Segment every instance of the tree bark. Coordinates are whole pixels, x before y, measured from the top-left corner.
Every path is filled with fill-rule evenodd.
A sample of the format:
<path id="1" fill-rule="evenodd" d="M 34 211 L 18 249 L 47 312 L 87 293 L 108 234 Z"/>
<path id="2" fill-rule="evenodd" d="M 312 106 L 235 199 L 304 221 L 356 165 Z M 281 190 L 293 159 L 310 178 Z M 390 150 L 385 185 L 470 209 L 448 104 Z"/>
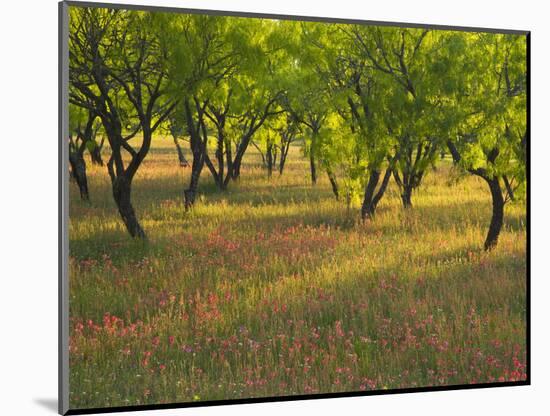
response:
<path id="1" fill-rule="evenodd" d="M 373 218 L 378 204 L 386 190 L 392 173 L 392 166 L 388 166 L 378 190 L 377 192 L 376 187 L 379 181 L 381 173 L 379 170 L 372 170 L 365 189 L 365 194 L 361 210 L 361 216 L 363 220 L 369 219 Z"/>
<path id="2" fill-rule="evenodd" d="M 380 170 L 372 170 L 369 176 L 369 179 L 366 186 L 364 198 L 361 209 L 361 216 L 363 220 L 367 219 L 371 219 L 374 215 L 375 209 L 376 207 L 374 203 L 374 192 L 379 180 L 380 174 Z"/>
<path id="3" fill-rule="evenodd" d="M 216 179 L 219 189 L 224 190 L 226 189 L 224 183 L 225 185 L 224 177 L 225 173 L 224 160 L 224 147 L 225 139 L 223 134 L 223 130 L 220 129 L 218 132 L 217 147 L 216 154 L 216 158 L 218 162 L 218 178 Z"/>
<path id="4" fill-rule="evenodd" d="M 85 201 L 89 201 L 89 194 L 87 181 L 86 166 L 85 161 L 82 155 L 76 152 L 70 152 L 69 157 L 69 161 L 71 166 L 71 170 L 72 176 L 75 180 L 79 189 L 81 199 Z"/>
<path id="5" fill-rule="evenodd" d="M 240 158 L 239 160 L 234 162 L 232 168 L 231 179 L 235 181 L 238 181 L 240 177 L 240 171 L 241 163 Z"/>
<path id="6" fill-rule="evenodd" d="M 331 184 L 332 191 L 337 201 L 338 199 L 339 201 L 339 193 L 337 181 L 335 176 L 331 169 L 328 168 L 326 169 L 329 180 Z"/>
<path id="7" fill-rule="evenodd" d="M 189 211 L 192 207 L 194 205 L 197 193 L 199 181 L 202 170 L 204 166 L 204 159 L 201 150 L 196 147 L 197 146 L 192 146 L 193 152 L 193 156 L 192 169 L 190 181 L 189 186 L 184 192 L 184 202 L 185 210 Z"/>
<path id="8" fill-rule="evenodd" d="M 95 145 L 90 153 L 90 155 L 91 161 L 93 165 L 104 166 L 104 164 L 101 153 L 105 140 L 105 136 L 104 137 L 103 135 L 100 143 Z M 95 137 L 94 135 L 94 139 L 95 141 Z"/>
<path id="9" fill-rule="evenodd" d="M 279 160 L 279 175 L 282 175 L 283 173 L 286 160 L 290 146 L 290 142 L 286 143 L 283 143 Z"/>
<path id="10" fill-rule="evenodd" d="M 267 145 L 266 154 L 266 165 L 268 178 L 272 177 L 273 166 L 274 162 L 273 147 L 272 143 Z"/>
<path id="11" fill-rule="evenodd" d="M 401 197 L 403 205 L 404 208 L 407 209 L 412 208 L 412 197 L 411 199 L 412 193 L 412 187 L 406 186 L 402 189 Z"/>
<path id="12" fill-rule="evenodd" d="M 173 136 L 173 140 L 176 147 L 177 152 L 178 156 L 178 160 L 180 165 L 180 167 L 186 167 L 190 166 L 184 155 L 181 147 L 176 136 Z"/>
<path id="13" fill-rule="evenodd" d="M 503 179 L 507 193 L 507 197 L 508 197 L 510 201 L 515 201 L 515 198 L 514 191 L 510 182 L 507 176 L 505 175 L 504 174 Z"/>
<path id="14" fill-rule="evenodd" d="M 104 166 L 104 163 L 101 154 L 101 147 L 96 145 L 90 153 L 90 157 L 93 165 Z"/>
<path id="15" fill-rule="evenodd" d="M 504 206 L 506 201 L 504 199 L 498 176 L 490 177 L 486 169 L 481 168 L 475 169 L 466 169 L 471 173 L 480 177 L 488 183 L 492 198 L 492 216 L 484 246 L 485 251 L 488 251 L 492 249 L 497 245 L 499 236 L 502 228 L 504 217 Z M 447 144 L 455 163 L 459 163 L 461 160 L 461 156 L 453 141 L 448 141 Z M 499 149 L 495 147 L 487 155 L 487 162 L 494 163 L 499 153 Z"/>
<path id="16" fill-rule="evenodd" d="M 113 193 L 114 199 L 122 219 L 128 231 L 133 238 L 146 239 L 145 233 L 138 221 L 133 207 L 131 203 L 131 180 L 124 175 L 122 175 L 115 178 L 112 184 Z"/>
<path id="17" fill-rule="evenodd" d="M 487 236 L 484 245 L 484 249 L 488 251 L 494 248 L 497 244 L 500 233 L 502 228 L 504 215 L 504 200 L 498 177 L 491 178 L 493 179 L 484 178 L 488 184 L 491 192 L 492 200 L 492 216 Z"/>
<path id="18" fill-rule="evenodd" d="M 185 210 L 188 211 L 194 205 L 195 201 L 200 177 L 204 164 L 204 160 L 200 154 L 194 154 L 192 165 L 192 169 L 190 181 L 189 186 L 184 192 L 184 202 Z"/>
<path id="19" fill-rule="evenodd" d="M 227 175 L 225 179 L 224 180 L 226 187 L 229 180 L 232 176 L 233 168 L 232 147 L 232 146 L 231 142 L 227 141 L 225 145 L 226 153 L 226 161 Z"/>
<path id="20" fill-rule="evenodd" d="M 316 185 L 317 181 L 317 175 L 316 170 L 315 159 L 312 149 L 310 152 L 310 167 L 311 179 L 312 185 Z"/>

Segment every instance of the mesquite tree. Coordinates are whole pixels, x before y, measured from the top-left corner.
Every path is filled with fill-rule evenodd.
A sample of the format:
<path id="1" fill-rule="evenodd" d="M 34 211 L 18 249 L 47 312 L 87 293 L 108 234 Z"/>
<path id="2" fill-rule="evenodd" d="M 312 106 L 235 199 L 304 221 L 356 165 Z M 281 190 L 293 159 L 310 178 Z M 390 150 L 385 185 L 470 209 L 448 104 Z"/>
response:
<path id="1" fill-rule="evenodd" d="M 282 175 L 284 170 L 290 147 L 296 140 L 301 131 L 299 123 L 288 113 L 284 115 L 284 120 L 276 129 L 280 137 L 279 142 L 279 147 L 280 153 L 278 170 L 280 175 Z"/>
<path id="2" fill-rule="evenodd" d="M 176 117 L 173 112 L 166 120 L 164 131 L 171 136 L 172 139 L 175 146 L 178 158 L 178 162 L 180 167 L 188 167 L 189 163 L 186 158 L 180 142 L 184 137 L 186 132 L 185 128 L 185 124 L 181 122 L 180 118 Z"/>
<path id="3" fill-rule="evenodd" d="M 188 210 L 194 205 L 197 193 L 198 185 L 201 173 L 204 166 L 204 150 L 207 144 L 208 136 L 204 127 L 204 111 L 207 103 L 201 103 L 196 98 L 192 101 L 186 98 L 183 103 L 185 118 L 190 142 L 190 146 L 193 157 L 189 187 L 184 190 L 184 201 L 185 209 Z"/>
<path id="4" fill-rule="evenodd" d="M 393 166 L 393 175 L 400 190 L 403 207 L 408 208 L 412 206 L 412 194 L 420 185 L 429 167 L 434 164 L 441 145 L 440 131 L 447 132 L 449 126 L 444 123 L 444 111 L 445 95 L 448 91 L 446 73 L 449 63 L 449 49 L 442 47 L 447 41 L 446 36 L 439 32 L 417 29 L 373 28 L 353 28 L 349 34 L 368 67 L 375 71 L 376 77 L 386 85 L 384 100 L 377 104 L 375 111 L 384 113 L 383 122 L 388 134 L 393 137 L 395 145 L 395 160 Z"/>
<path id="5" fill-rule="evenodd" d="M 361 214 L 363 219 L 372 217 L 380 200 L 384 194 L 391 176 L 392 144 L 387 134 L 381 127 L 381 118 L 377 112 L 381 102 L 384 98 L 384 86 L 376 80 L 374 71 L 367 66 L 354 36 L 345 25 L 322 26 L 304 23 L 301 27 L 301 40 L 303 44 L 298 61 L 304 68 L 300 68 L 303 73 L 310 74 L 310 82 L 298 82 L 299 85 L 311 85 L 316 93 L 312 94 L 313 108 L 320 110 L 323 115 L 323 129 L 326 133 L 321 140 L 317 140 L 316 150 L 320 154 L 335 196 L 339 198 L 341 193 L 338 189 L 337 175 L 341 176 L 345 194 L 348 205 L 357 198 L 357 186 L 361 187 L 363 191 Z M 313 110 L 308 102 L 304 107 L 309 111 Z M 296 102 L 300 103 L 300 97 L 298 93 Z"/>
<path id="6" fill-rule="evenodd" d="M 243 158 L 254 136 L 257 132 L 271 116 L 276 115 L 281 112 L 277 104 L 279 93 L 274 94 L 266 90 L 264 94 L 252 96 L 247 93 L 243 96 L 244 90 L 240 88 L 240 93 L 235 92 L 235 88 L 229 90 L 225 103 L 221 106 L 213 104 L 206 108 L 206 113 L 213 126 L 216 133 L 216 144 L 215 159 L 217 163 L 216 167 L 205 146 L 205 162 L 215 180 L 217 186 L 222 190 L 226 189 L 230 180 L 239 180 Z M 255 90 L 261 90 L 260 86 Z M 230 113 L 231 109 L 235 111 Z"/>
<path id="7" fill-rule="evenodd" d="M 526 109 L 526 40 L 524 36 L 511 35 L 477 34 L 460 40 L 461 53 L 456 55 L 456 79 L 460 79 L 460 88 L 455 98 L 455 102 L 458 121 L 455 130 L 455 135 L 448 140 L 447 145 L 455 162 L 472 174 L 482 178 L 488 185 L 492 201 L 492 215 L 484 246 L 485 250 L 490 250 L 496 246 L 504 220 L 504 207 L 507 202 L 524 197 L 526 189 L 527 118 Z M 468 68 L 468 72 L 460 71 L 464 67 Z"/>
<path id="8" fill-rule="evenodd" d="M 79 189 L 81 200 L 89 201 L 89 196 L 88 183 L 86 169 L 86 163 L 84 159 L 84 154 L 87 148 L 90 152 L 95 144 L 94 138 L 97 126 L 94 126 L 97 115 L 93 110 L 87 110 L 70 104 L 69 113 L 70 134 L 69 139 L 69 155 L 70 175 L 75 181 Z"/>
<path id="9" fill-rule="evenodd" d="M 342 26 L 330 35 L 329 47 L 324 48 L 325 66 L 321 71 L 327 79 L 331 90 L 331 98 L 339 115 L 347 123 L 346 134 L 352 143 L 350 150 L 356 156 L 352 159 L 347 158 L 348 163 L 353 160 L 355 165 L 344 169 L 355 176 L 360 172 L 364 190 L 361 206 L 361 216 L 363 220 L 372 218 L 388 186 L 396 159 L 395 148 L 395 139 L 388 131 L 384 121 L 385 115 L 383 109 L 388 90 L 392 87 L 388 80 L 378 76 L 377 72 L 367 61 L 359 35 L 366 36 L 363 28 L 357 33 L 350 31 L 348 27 Z"/>
<path id="10" fill-rule="evenodd" d="M 278 140 L 281 138 L 276 129 L 277 120 L 273 118 L 268 123 L 264 124 L 263 128 L 258 131 L 252 141 L 253 146 L 256 148 L 262 159 L 262 165 L 266 170 L 268 179 L 271 179 L 274 167 L 278 161 L 279 153 L 279 149 Z"/>
<path id="11" fill-rule="evenodd" d="M 211 68 L 214 74 L 209 77 L 209 88 L 203 88 L 202 93 L 197 99 L 205 104 L 200 120 L 203 139 L 201 143 L 201 158 L 212 175 L 219 190 L 225 190 L 231 180 L 239 179 L 243 159 L 254 136 L 269 118 L 282 112 L 277 103 L 282 92 L 278 82 L 278 67 L 275 63 L 277 56 L 271 52 L 269 38 L 277 28 L 273 21 L 241 21 L 228 27 L 220 24 L 212 38 L 216 40 L 215 44 L 217 48 L 214 53 L 220 57 L 207 61 L 218 65 Z M 209 131 L 213 132 L 214 140 L 214 153 L 212 156 L 209 147 Z"/>
<path id="12" fill-rule="evenodd" d="M 291 72 L 285 79 L 286 92 L 282 101 L 285 109 L 302 128 L 304 140 L 304 151 L 309 161 L 310 176 L 312 185 L 317 184 L 318 172 L 318 165 L 320 138 L 324 124 L 330 112 L 332 107 L 329 101 L 327 85 L 321 79 L 316 68 L 317 52 L 314 45 L 306 45 L 310 47 L 302 49 L 296 56 L 289 57 L 294 64 Z M 302 25 L 303 37 L 310 36 L 306 25 Z"/>
<path id="13" fill-rule="evenodd" d="M 174 120 L 188 134 L 191 153 L 193 157 L 191 164 L 191 175 L 189 185 L 184 191 L 185 205 L 186 209 L 192 207 L 196 198 L 200 177 L 205 163 L 212 173 L 214 165 L 208 154 L 210 135 L 215 130 L 212 123 L 214 117 L 219 116 L 222 133 L 227 113 L 222 109 L 223 114 L 214 114 L 215 105 L 223 99 L 225 93 L 230 97 L 231 93 L 224 90 L 226 78 L 230 77 L 243 58 L 243 48 L 236 47 L 245 43 L 247 30 L 239 25 L 231 25 L 231 18 L 194 15 L 180 15 L 174 17 L 173 31 L 174 37 L 174 57 L 170 66 L 170 79 L 173 86 L 171 95 L 176 99 L 182 98 L 174 113 Z M 216 159 L 221 165 L 221 174 L 214 175 L 217 185 L 227 184 L 226 178 L 219 180 L 223 175 L 223 148 L 227 139 L 218 133 L 219 145 Z"/>
<path id="14" fill-rule="evenodd" d="M 174 108 L 175 103 L 166 97 L 166 62 L 169 56 L 168 39 L 163 36 L 164 18 L 159 14 L 118 10 L 71 7 L 69 44 L 70 64 L 70 102 L 96 113 L 101 120 L 112 153 L 107 164 L 114 199 L 124 224 L 131 236 L 137 238 L 145 238 L 146 234 L 139 223 L 131 201 L 132 182 L 138 170 L 149 151 L 153 133 Z M 132 132 L 125 132 L 127 125 L 136 125 Z"/>
<path id="15" fill-rule="evenodd" d="M 278 169 L 279 175 L 282 175 L 291 145 L 296 139 L 300 131 L 300 124 L 289 112 L 284 112 L 272 117 L 258 133 L 254 139 L 253 144 L 261 155 L 263 164 L 267 171 L 268 177 L 272 176 L 273 170 Z"/>

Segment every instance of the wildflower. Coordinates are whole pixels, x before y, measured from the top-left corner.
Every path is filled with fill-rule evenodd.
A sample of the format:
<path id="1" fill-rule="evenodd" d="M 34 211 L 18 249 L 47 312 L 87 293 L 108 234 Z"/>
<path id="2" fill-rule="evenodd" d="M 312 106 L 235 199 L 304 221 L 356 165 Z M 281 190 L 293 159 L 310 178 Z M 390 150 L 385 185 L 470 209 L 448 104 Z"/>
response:
<path id="1" fill-rule="evenodd" d="M 336 321 L 335 326 L 336 335 L 341 338 L 345 336 L 345 334 L 342 328 L 342 324 L 341 321 Z"/>

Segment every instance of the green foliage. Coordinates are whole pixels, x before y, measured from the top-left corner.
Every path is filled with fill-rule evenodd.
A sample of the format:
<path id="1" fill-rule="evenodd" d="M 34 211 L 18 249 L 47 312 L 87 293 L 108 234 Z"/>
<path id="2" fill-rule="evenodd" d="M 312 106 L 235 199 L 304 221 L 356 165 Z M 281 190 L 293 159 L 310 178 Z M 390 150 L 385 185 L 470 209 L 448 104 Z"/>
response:
<path id="1" fill-rule="evenodd" d="M 515 197 L 525 197 L 526 183 L 526 144 L 527 139 L 526 88 L 526 40 L 524 36 L 485 34 L 475 34 L 470 36 L 464 44 L 464 53 L 460 56 L 466 67 L 471 70 L 456 74 L 459 84 L 452 109 L 456 121 L 453 126 L 453 140 L 461 154 L 460 165 L 469 170 L 476 170 L 490 177 L 507 178 L 514 183 Z"/>
<path id="2" fill-rule="evenodd" d="M 268 146 L 280 147 L 284 128 L 299 129 L 303 153 L 314 164 L 335 174 L 348 200 L 359 201 L 370 174 L 392 166 L 397 178 L 408 178 L 408 186 L 415 190 L 450 143 L 455 146 L 462 169 L 511 182 L 515 199 L 525 197 L 526 184 L 526 36 L 407 28 L 367 26 L 199 15 L 121 11 L 94 8 L 94 13 L 82 14 L 83 9 L 71 8 L 72 30 L 77 31 L 79 22 L 90 25 L 101 40 L 95 45 L 107 68 L 108 96 L 117 109 L 124 130 L 130 132 L 140 128 L 140 115 L 133 101 L 138 98 L 146 102 L 151 98 L 151 87 L 156 75 L 162 74 L 161 96 L 152 101 L 152 123 L 164 123 L 179 136 L 189 134 L 190 122 L 183 104 L 189 102 L 196 123 L 203 127 L 207 151 L 221 136 L 223 155 L 244 153 L 250 140 L 264 152 Z M 71 60 L 80 64 L 72 79 L 83 82 L 94 69 L 93 58 L 85 55 L 86 49 L 71 49 Z M 142 76 L 151 77 L 152 81 L 136 84 L 126 69 L 138 63 L 143 63 Z M 90 98 L 75 92 L 72 103 L 85 107 Z M 72 109 L 71 124 L 77 123 L 82 114 Z M 90 82 L 89 94 L 99 94 L 99 85 Z M 139 54 L 146 40 L 147 54 Z M 132 85 L 128 91 L 119 78 Z"/>

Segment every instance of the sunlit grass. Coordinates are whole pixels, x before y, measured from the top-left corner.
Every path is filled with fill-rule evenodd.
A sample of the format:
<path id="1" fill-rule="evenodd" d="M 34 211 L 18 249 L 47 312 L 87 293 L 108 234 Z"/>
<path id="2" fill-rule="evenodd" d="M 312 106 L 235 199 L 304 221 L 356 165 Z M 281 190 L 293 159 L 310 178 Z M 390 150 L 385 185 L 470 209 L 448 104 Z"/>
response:
<path id="1" fill-rule="evenodd" d="M 71 185 L 70 214 L 70 393 L 71 408 L 95 407 L 204 400 L 518 380 L 525 378 L 525 205 L 507 205 L 506 221 L 497 249 L 487 254 L 481 250 L 491 212 L 489 192 L 483 182 L 471 176 L 450 185 L 449 165 L 445 163 L 429 175 L 413 199 L 414 208 L 405 213 L 393 184 L 381 202 L 375 221 L 361 224 L 357 209 L 334 200 L 326 176 L 314 188 L 310 185 L 307 164 L 298 147 L 292 149 L 284 176 L 268 179 L 253 148 L 245 161 L 240 182 L 231 184 L 227 192 L 217 192 L 206 167 L 201 178 L 201 196 L 192 212 L 184 213 L 182 197 L 190 171 L 179 167 L 172 141 L 158 138 L 134 181 L 133 203 L 150 240 L 146 243 L 130 240 L 116 212 L 105 167 L 88 166 L 91 203 L 80 202 L 75 185 Z"/>

